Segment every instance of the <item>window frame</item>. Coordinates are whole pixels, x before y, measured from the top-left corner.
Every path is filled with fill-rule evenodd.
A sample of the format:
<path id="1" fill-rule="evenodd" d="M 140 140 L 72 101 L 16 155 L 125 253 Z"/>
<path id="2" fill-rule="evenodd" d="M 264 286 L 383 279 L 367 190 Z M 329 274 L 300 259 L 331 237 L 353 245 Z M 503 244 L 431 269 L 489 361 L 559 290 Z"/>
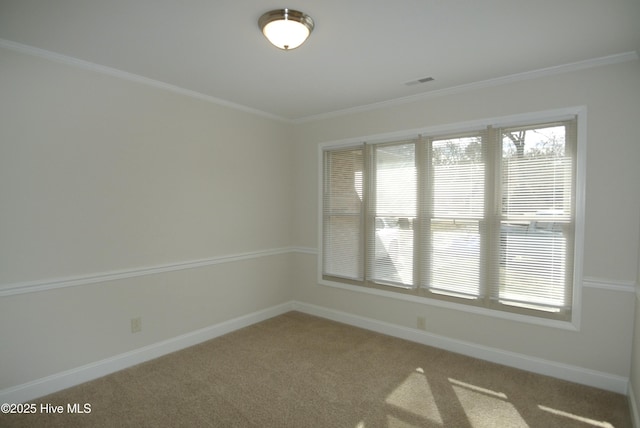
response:
<path id="1" fill-rule="evenodd" d="M 324 142 L 318 145 L 318 163 L 319 167 L 318 192 L 318 246 L 317 281 L 319 285 L 331 287 L 433 306 L 446 308 L 498 318 L 576 331 L 580 329 L 582 299 L 585 189 L 586 175 L 586 107 L 580 106 L 546 111 L 529 113 L 435 126 L 337 141 Z M 420 287 L 406 289 L 377 284 L 370 281 L 364 283 L 323 275 L 324 214 L 323 210 L 324 174 L 324 154 L 326 150 L 344 149 L 396 142 L 400 143 L 419 139 L 427 135 L 431 139 L 436 139 L 441 135 L 465 135 L 488 127 L 497 128 L 510 128 L 566 121 L 570 119 L 576 119 L 575 172 L 575 213 L 574 224 L 572 306 L 570 319 L 563 320 L 541 317 L 534 310 L 530 315 L 521 311 L 511 312 L 502 306 L 498 309 L 492 305 L 460 303 L 458 299 L 442 297 L 435 298 L 426 293 L 419 291 Z M 365 220 L 363 227 L 366 235 L 370 214 L 365 208 L 364 216 Z"/>

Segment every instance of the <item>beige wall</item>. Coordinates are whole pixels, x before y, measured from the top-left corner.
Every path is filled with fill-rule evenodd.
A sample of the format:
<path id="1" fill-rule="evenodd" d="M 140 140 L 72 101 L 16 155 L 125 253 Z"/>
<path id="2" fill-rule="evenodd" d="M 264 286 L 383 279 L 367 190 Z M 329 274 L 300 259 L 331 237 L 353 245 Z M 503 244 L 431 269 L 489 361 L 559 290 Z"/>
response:
<path id="1" fill-rule="evenodd" d="M 290 245 L 292 170 L 287 126 L 280 122 L 153 87 L 0 48 L 0 278 L 0 286 L 96 275 L 286 247 Z M 34 380 L 291 300 L 288 253 L 196 268 L 0 298 L 0 389 Z M 136 335 L 130 333 L 130 318 L 142 317 L 143 331 Z"/>
<path id="2" fill-rule="evenodd" d="M 438 307 L 318 286 L 316 256 L 310 253 L 280 254 L 194 268 L 10 296 L 0 297 L 0 390 L 68 370 L 295 299 L 402 326 L 415 327 L 416 316 L 424 316 L 431 333 L 624 377 L 630 376 L 634 301 L 620 284 L 635 283 L 639 268 L 640 148 L 634 127 L 640 114 L 640 65 L 637 61 L 493 87 L 307 123 L 288 124 L 144 85 L 0 48 L 0 286 L 96 275 L 288 247 L 317 248 L 317 143 L 356 137 L 580 105 L 588 107 L 588 148 L 584 276 L 605 287 L 585 287 L 581 331 L 575 332 L 514 322 Z M 141 316 L 143 332 L 130 334 L 130 318 Z M 638 392 L 637 362 L 633 377 Z"/>
<path id="3" fill-rule="evenodd" d="M 417 315 L 426 317 L 428 331 L 450 338 L 624 377 L 629 377 L 634 302 L 630 284 L 635 282 L 638 269 L 638 256 L 640 201 L 640 149 L 636 128 L 640 110 L 640 62 L 634 61 L 444 96 L 296 125 L 296 165 L 295 245 L 317 248 L 318 180 L 318 143 L 455 123 L 576 106 L 587 106 L 587 161 L 584 275 L 593 285 L 583 289 L 582 326 L 578 332 L 501 320 L 496 318 L 317 285 L 317 265 L 314 255 L 298 255 L 296 299 L 366 317 L 407 327 L 415 327 Z"/>

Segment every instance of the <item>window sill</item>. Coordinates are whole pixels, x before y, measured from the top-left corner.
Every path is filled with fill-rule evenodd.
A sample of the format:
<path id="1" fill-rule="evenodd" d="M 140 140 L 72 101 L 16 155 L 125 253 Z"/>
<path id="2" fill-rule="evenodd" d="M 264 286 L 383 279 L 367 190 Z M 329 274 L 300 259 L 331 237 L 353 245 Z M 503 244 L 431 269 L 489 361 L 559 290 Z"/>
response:
<path id="1" fill-rule="evenodd" d="M 332 281 L 321 278 L 317 281 L 319 285 L 355 292 L 367 294 L 431 306 L 449 309 L 511 321 L 548 327 L 572 331 L 579 331 L 579 325 L 574 321 L 562 321 L 543 318 L 489 309 L 481 307 L 467 305 L 424 297 L 384 290 L 376 288 L 371 288 Z M 572 319 L 576 320 L 575 313 Z M 579 310 L 574 307 L 574 311 Z"/>

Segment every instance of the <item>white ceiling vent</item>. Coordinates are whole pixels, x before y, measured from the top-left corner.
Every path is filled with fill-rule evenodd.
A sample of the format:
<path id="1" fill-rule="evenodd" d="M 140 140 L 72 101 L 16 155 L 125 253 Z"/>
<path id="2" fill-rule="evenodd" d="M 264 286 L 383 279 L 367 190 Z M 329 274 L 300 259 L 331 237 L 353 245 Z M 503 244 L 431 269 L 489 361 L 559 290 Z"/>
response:
<path id="1" fill-rule="evenodd" d="M 416 85 L 429 82 L 434 80 L 434 78 L 432 77 L 426 77 L 411 81 L 405 83 L 405 85 L 410 86 Z"/>

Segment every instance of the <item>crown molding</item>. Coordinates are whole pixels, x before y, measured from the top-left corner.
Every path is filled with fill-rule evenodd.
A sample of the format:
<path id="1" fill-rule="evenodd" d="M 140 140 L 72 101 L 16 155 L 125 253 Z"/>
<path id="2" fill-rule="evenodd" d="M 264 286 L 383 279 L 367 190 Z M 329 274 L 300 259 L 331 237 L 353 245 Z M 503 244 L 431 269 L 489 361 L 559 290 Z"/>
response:
<path id="1" fill-rule="evenodd" d="M 592 68 L 636 60 L 640 58 L 637 51 L 631 51 L 612 55 L 560 65 L 484 80 L 456 86 L 439 89 L 409 96 L 325 113 L 305 117 L 291 120 L 295 123 L 303 123 L 316 121 L 375 110 L 440 97 L 462 93 L 474 90 L 499 86 L 511 83 L 535 79 Z"/>
<path id="2" fill-rule="evenodd" d="M 401 105 L 423 100 L 466 92 L 479 89 L 493 87 L 521 81 L 529 80 L 591 68 L 636 60 L 640 58 L 637 51 L 632 51 L 555 66 L 465 84 L 365 105 L 297 118 L 288 118 L 211 96 L 139 75 L 46 50 L 0 38 L 0 47 L 26 54 L 73 66 L 150 86 L 205 101 L 221 106 L 260 116 L 281 122 L 297 124 L 322 120 L 389 107 Z"/>
<path id="3" fill-rule="evenodd" d="M 280 116 L 204 94 L 191 90 L 132 73 L 94 63 L 69 56 L 3 39 L 0 39 L 0 47 L 21 53 L 42 58 L 56 62 L 107 75 L 125 80 L 142 84 L 171 92 L 212 103 L 213 104 L 283 122 L 289 122 L 289 120 Z"/>

